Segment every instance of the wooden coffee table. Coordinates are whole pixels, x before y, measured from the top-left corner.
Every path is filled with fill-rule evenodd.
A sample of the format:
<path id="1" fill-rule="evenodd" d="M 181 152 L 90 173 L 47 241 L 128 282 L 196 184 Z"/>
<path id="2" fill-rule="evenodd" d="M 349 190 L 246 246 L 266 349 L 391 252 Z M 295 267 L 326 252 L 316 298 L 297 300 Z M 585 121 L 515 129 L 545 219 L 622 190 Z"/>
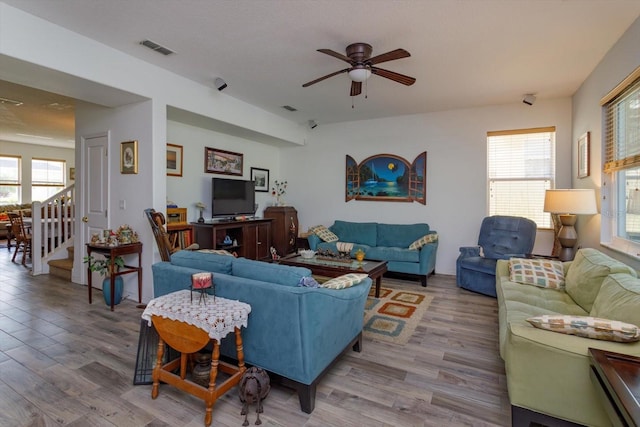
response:
<path id="1" fill-rule="evenodd" d="M 380 293 L 381 280 L 382 276 L 387 270 L 387 261 L 378 261 L 366 260 L 359 262 L 354 259 L 349 262 L 320 259 L 316 256 L 310 259 L 306 259 L 297 254 L 291 254 L 280 259 L 279 264 L 309 268 L 314 275 L 330 277 L 336 277 L 350 273 L 363 273 L 368 275 L 375 283 L 375 297 L 378 298 Z"/>

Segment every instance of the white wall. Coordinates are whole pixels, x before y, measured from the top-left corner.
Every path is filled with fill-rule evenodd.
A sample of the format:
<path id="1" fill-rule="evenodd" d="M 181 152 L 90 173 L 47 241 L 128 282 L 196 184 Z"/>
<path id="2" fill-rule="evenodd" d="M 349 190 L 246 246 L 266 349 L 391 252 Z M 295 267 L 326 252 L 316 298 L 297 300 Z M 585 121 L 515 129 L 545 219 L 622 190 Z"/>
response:
<path id="1" fill-rule="evenodd" d="M 127 223 L 138 234 L 144 246 L 142 254 L 143 268 L 143 286 L 142 297 L 144 302 L 150 300 L 153 294 L 152 277 L 150 267 L 154 260 L 154 255 L 157 251 L 148 222 L 143 212 L 145 208 L 153 207 L 152 177 L 154 168 L 160 168 L 166 174 L 166 163 L 153 162 L 153 151 L 166 148 L 154 148 L 153 143 L 154 137 L 152 119 L 154 102 L 150 100 L 117 108 L 105 108 L 83 103 L 77 104 L 76 121 L 76 140 L 80 141 L 84 137 L 109 131 L 108 162 L 109 160 L 108 228 L 115 229 Z M 120 174 L 120 143 L 137 139 L 139 157 L 138 174 Z M 137 278 L 135 274 L 122 275 L 125 285 L 124 295 L 137 301 Z M 86 270 L 77 256 L 74 267 L 74 282 L 85 283 Z M 82 164 L 82 152 L 79 145 L 76 155 L 76 164 Z M 80 195 L 84 191 L 83 180 L 79 178 L 76 190 Z M 166 130 L 161 130 L 160 138 L 165 139 Z M 87 241 L 85 236 L 77 238 L 77 242 Z M 96 276 L 93 283 L 102 283 Z M 81 236 L 82 228 L 77 230 L 77 236 Z M 81 214 L 82 209 L 77 209 L 77 215 Z M 78 217 L 76 223 L 81 224 Z M 132 259 L 127 262 L 137 261 Z"/>
<path id="2" fill-rule="evenodd" d="M 22 203 L 29 203 L 32 201 L 30 184 L 32 179 L 31 166 L 31 162 L 33 158 L 47 159 L 52 160 L 62 160 L 66 162 L 67 185 L 74 183 L 69 178 L 69 169 L 75 166 L 75 158 L 74 149 L 70 149 L 55 147 L 51 147 L 44 145 L 28 144 L 24 144 L 0 140 L 0 155 L 5 155 L 20 156 L 22 168 Z"/>
<path id="3" fill-rule="evenodd" d="M 188 208 L 188 221 L 196 221 L 200 215 L 194 204 L 200 201 L 204 202 L 207 208 L 204 212 L 204 218 L 211 217 L 211 177 L 221 177 L 250 179 L 250 167 L 255 167 L 269 170 L 271 183 L 275 179 L 274 175 L 279 168 L 280 162 L 278 151 L 274 147 L 237 137 L 173 121 L 167 121 L 167 142 L 183 146 L 183 177 L 166 176 L 167 183 L 166 192 L 168 200 L 175 202 L 178 206 Z M 204 173 L 204 153 L 205 147 L 220 149 L 243 154 L 243 177 Z M 256 201 L 259 205 L 258 214 L 272 201 L 269 193 L 256 192 Z M 164 206 L 155 206 L 156 210 L 164 210 Z"/>
<path id="4" fill-rule="evenodd" d="M 638 19 L 625 33 L 607 54 L 581 86 L 573 98 L 573 118 L 572 139 L 574 170 L 577 162 L 576 147 L 578 138 L 587 131 L 591 132 L 591 160 L 590 177 L 582 179 L 573 178 L 573 187 L 578 188 L 593 188 L 600 195 L 599 206 L 603 215 L 609 215 L 613 214 L 602 200 L 602 196 L 610 197 L 607 190 L 611 183 L 606 175 L 602 175 L 603 157 L 603 146 L 602 109 L 599 101 L 640 65 L 640 19 Z M 581 246 L 597 248 L 615 257 L 640 269 L 640 261 L 609 250 L 600 244 L 600 227 L 607 227 L 607 221 L 603 221 L 601 214 L 590 217 L 578 217 L 577 227 Z"/>
<path id="5" fill-rule="evenodd" d="M 311 134 L 307 146 L 282 149 L 280 178 L 288 180 L 289 184 L 286 201 L 297 208 L 301 231 L 317 224 L 331 225 L 335 219 L 397 223 L 427 222 L 440 236 L 436 272 L 455 275 L 455 262 L 461 246 L 476 244 L 481 221 L 488 214 L 486 170 L 486 131 L 552 126 L 556 126 L 557 148 L 557 188 L 568 188 L 571 182 L 571 99 L 565 98 L 553 100 L 539 100 L 533 107 L 520 103 L 511 105 L 495 106 L 318 126 Z M 371 155 L 387 153 L 398 155 L 411 162 L 422 151 L 427 151 L 427 204 L 360 201 L 345 202 L 345 155 L 351 155 L 358 163 Z"/>

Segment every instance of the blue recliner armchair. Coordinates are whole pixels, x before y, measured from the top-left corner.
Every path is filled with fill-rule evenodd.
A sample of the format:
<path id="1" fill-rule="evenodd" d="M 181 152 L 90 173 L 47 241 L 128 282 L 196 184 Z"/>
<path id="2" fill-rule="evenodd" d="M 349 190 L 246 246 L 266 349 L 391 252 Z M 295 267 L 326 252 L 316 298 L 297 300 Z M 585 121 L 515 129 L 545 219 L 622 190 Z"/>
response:
<path id="1" fill-rule="evenodd" d="M 535 242 L 537 228 L 535 222 L 526 218 L 506 216 L 491 216 L 483 219 L 477 246 L 460 248 L 460 254 L 456 263 L 456 282 L 459 287 L 476 292 L 491 296 L 496 297 L 496 265 L 498 259 L 508 259 L 512 257 L 524 257 L 531 253 Z"/>

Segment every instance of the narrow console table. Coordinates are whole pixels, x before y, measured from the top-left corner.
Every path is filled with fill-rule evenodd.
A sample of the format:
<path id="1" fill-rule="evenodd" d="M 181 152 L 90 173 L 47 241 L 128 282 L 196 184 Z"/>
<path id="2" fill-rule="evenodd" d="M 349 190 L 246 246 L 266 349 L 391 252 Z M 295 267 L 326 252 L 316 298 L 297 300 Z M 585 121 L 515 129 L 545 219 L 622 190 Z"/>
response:
<path id="1" fill-rule="evenodd" d="M 111 303 L 110 311 L 114 311 L 115 293 L 115 277 L 131 273 L 137 273 L 138 277 L 138 302 L 141 303 L 142 279 L 142 270 L 141 261 L 142 243 L 138 242 L 137 243 L 125 244 L 114 246 L 99 244 L 87 243 L 87 254 L 90 258 L 93 252 L 101 254 L 110 258 L 110 265 L 109 269 L 110 279 Z M 115 264 L 115 258 L 118 256 L 128 255 L 131 254 L 137 254 L 138 260 L 138 266 L 125 265 L 123 270 L 117 271 Z M 88 296 L 89 304 L 92 304 L 92 277 L 91 264 L 89 261 L 88 266 Z"/>
<path id="2" fill-rule="evenodd" d="M 206 408 L 204 422 L 207 427 L 211 424 L 213 406 L 219 397 L 238 384 L 245 370 L 241 333 L 241 327 L 247 327 L 248 318 L 251 308 L 248 304 L 210 295 L 201 304 L 198 298 L 192 300 L 190 290 L 183 290 L 161 296 L 150 301 L 141 317 L 155 327 L 159 335 L 157 358 L 153 373 L 152 400 L 158 397 L 160 380 L 205 401 Z M 190 355 L 204 348 L 213 339 L 212 360 L 208 387 L 204 387 L 189 380 L 186 375 Z M 238 366 L 219 360 L 219 346 L 221 339 L 233 332 L 235 334 Z M 164 343 L 181 353 L 179 357 L 163 365 Z M 218 370 L 231 376 L 217 386 L 216 381 Z"/>
<path id="3" fill-rule="evenodd" d="M 614 426 L 640 426 L 640 358 L 636 357 L 597 349 L 589 348 L 589 353 L 591 368 L 591 377 L 595 387 L 602 394 L 603 404 Z"/>

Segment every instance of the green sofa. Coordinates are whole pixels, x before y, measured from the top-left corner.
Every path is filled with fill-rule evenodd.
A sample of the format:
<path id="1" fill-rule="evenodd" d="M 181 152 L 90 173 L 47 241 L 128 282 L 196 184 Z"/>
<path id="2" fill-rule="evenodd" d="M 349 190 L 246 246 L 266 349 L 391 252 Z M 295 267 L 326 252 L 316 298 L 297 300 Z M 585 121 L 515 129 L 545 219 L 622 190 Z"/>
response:
<path id="1" fill-rule="evenodd" d="M 509 260 L 499 260 L 496 269 L 496 284 L 499 312 L 500 354 L 505 363 L 509 398 L 512 408 L 512 426 L 528 426 L 531 421 L 545 425 L 556 425 L 557 419 L 589 426 L 611 426 L 597 387 L 591 382 L 588 349 L 591 347 L 640 357 L 640 342 L 622 343 L 572 336 L 535 328 L 525 320 L 533 316 L 559 314 L 597 317 L 640 325 L 640 280 L 632 268 L 594 249 L 580 249 L 573 261 L 563 263 L 566 288 L 559 290 L 534 286 L 510 281 Z"/>

